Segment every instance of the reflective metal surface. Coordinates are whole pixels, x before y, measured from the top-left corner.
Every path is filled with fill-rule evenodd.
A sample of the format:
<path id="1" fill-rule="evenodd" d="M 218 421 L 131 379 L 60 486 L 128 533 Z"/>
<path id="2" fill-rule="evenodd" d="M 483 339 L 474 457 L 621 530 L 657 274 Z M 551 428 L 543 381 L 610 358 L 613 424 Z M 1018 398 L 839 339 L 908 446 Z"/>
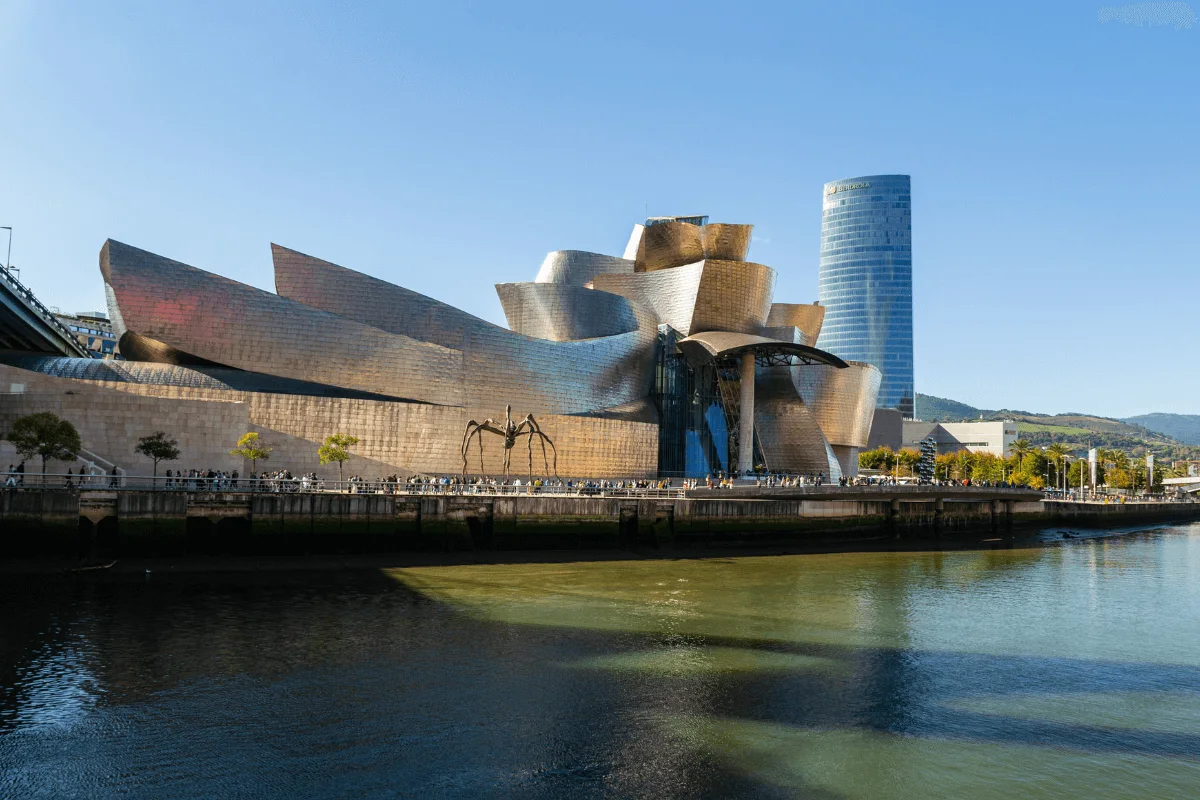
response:
<path id="1" fill-rule="evenodd" d="M 391 334 L 112 240 L 107 240 L 101 252 L 100 267 L 113 304 L 109 308 L 118 336 L 129 330 L 205 360 L 232 367 L 438 404 L 465 405 L 462 378 L 464 360 L 461 352 L 405 336 Z"/>
<path id="2" fill-rule="evenodd" d="M 648 226 L 644 228 L 635 266 L 636 272 L 651 272 L 696 262 L 704 259 L 704 250 L 701 239 L 700 227 L 690 223 L 669 221 Z"/>
<path id="3" fill-rule="evenodd" d="M 848 366 L 842 370 L 821 364 L 792 367 L 791 374 L 797 391 L 813 415 L 831 445 L 865 448 L 868 443 L 882 376 L 877 367 L 861 362 L 847 362 Z"/>
<path id="4" fill-rule="evenodd" d="M 551 341 L 522 335 L 462 312 L 438 301 L 353 270 L 277 247 L 275 251 L 276 284 L 280 293 L 305 304 L 378 329 L 457 348 L 461 356 L 462 405 L 486 416 L 501 400 L 527 412 L 543 414 L 585 413 L 631 402 L 648 396 L 652 379 L 653 349 L 657 334 L 656 323 L 645 314 L 635 314 L 642 326 L 627 333 L 574 341 Z M 596 303 L 612 302 L 586 294 L 587 289 L 557 295 L 582 303 L 578 309 L 560 308 L 565 315 L 582 317 Z M 545 288 L 530 291 L 560 292 L 547 283 Z M 561 329 L 566 326 L 550 323 L 548 327 Z"/>
<path id="5" fill-rule="evenodd" d="M 815 346 L 821 333 L 822 325 L 826 312 L 824 306 L 815 303 L 811 304 L 796 304 L 772 303 L 766 325 L 770 327 L 781 326 L 789 326 L 797 328 L 804 333 L 806 339 L 805 343 Z"/>
<path id="6" fill-rule="evenodd" d="M 623 258 L 577 250 L 561 250 L 548 253 L 535 279 L 539 283 L 557 283 L 583 287 L 591 284 L 595 275 L 602 273 L 634 273 L 634 260 L 628 257 Z"/>
<path id="7" fill-rule="evenodd" d="M 373 470 L 453 472 L 461 468 L 461 432 L 469 418 L 482 419 L 504 403 L 534 415 L 555 444 L 563 477 L 644 477 L 662 469 L 674 475 L 733 468 L 723 438 L 740 406 L 721 370 L 753 351 L 759 378 L 739 389 L 757 397 L 756 433 L 770 469 L 838 475 L 826 436 L 841 448 L 861 446 L 864 410 L 874 403 L 873 368 L 850 368 L 852 374 L 835 380 L 816 373 L 806 378 L 807 408 L 791 375 L 797 362 L 842 365 L 835 355 L 812 348 L 824 308 L 772 303 L 776 271 L 744 260 L 753 227 L 713 222 L 699 216 L 653 218 L 635 227 L 625 259 L 569 249 L 548 254 L 535 282 L 497 285 L 510 328 L 493 325 L 444 302 L 278 245 L 272 245 L 277 295 L 110 240 L 99 259 L 114 328 L 126 356 L 144 362 L 99 366 L 8 359 L 0 370 L 30 392 L 16 405 L 51 407 L 78 422 L 84 439 L 115 462 L 136 464 L 125 439 L 154 420 L 171 418 L 189 459 L 204 458 L 206 468 L 229 468 L 228 446 L 249 428 L 270 436 L 293 471 L 313 471 L 315 444 L 335 430 L 361 438 L 357 455 Z M 501 466 L 488 456 L 485 470 Z"/>
<path id="8" fill-rule="evenodd" d="M 753 225 L 745 224 L 709 223 L 701 227 L 701 240 L 705 259 L 740 261 L 745 261 L 751 241 Z"/>
<path id="9" fill-rule="evenodd" d="M 732 331 L 757 335 L 766 321 L 776 278 L 775 270 L 750 262 L 704 260 L 693 264 L 632 275 L 598 274 L 594 281 L 595 288 L 621 295 L 654 311 L 660 323 L 667 324 L 685 335 L 708 331 Z M 646 230 L 665 226 L 657 225 Z"/>
<path id="10" fill-rule="evenodd" d="M 611 336 L 635 331 L 641 328 L 653 328 L 658 324 L 652 313 L 635 305 L 626 298 L 611 293 L 572 285 L 551 283 L 508 283 L 495 286 L 511 330 L 525 336 L 556 341 L 567 341 Z"/>

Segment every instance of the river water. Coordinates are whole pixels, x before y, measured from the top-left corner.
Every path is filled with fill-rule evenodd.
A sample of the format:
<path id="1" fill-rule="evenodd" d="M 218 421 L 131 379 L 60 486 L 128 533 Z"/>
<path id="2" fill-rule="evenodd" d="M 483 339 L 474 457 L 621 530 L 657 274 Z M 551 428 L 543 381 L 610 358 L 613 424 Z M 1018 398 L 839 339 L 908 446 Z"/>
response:
<path id="1" fill-rule="evenodd" d="M 1060 542 L 986 551 L 844 554 L 411 568 L 336 574 L 293 573 L 108 577 L 66 580 L 0 575 L 0 796 L 166 798 L 434 797 L 1193 798 L 1200 796 L 1200 524 Z"/>

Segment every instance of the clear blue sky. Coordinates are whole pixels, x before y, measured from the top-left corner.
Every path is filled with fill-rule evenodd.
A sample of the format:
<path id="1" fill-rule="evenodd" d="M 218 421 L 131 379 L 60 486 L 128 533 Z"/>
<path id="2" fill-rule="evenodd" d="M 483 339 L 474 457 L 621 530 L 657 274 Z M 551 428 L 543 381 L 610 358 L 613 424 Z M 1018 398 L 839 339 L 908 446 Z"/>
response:
<path id="1" fill-rule="evenodd" d="M 984 406 L 1126 415 L 1152 411 L 1200 413 L 1200 175 L 1200 29 L 1099 22 L 1099 2 L 910 2 L 419 4 L 102 3 L 0 2 L 1 224 L 16 227 L 12 260 L 42 299 L 70 311 L 104 307 L 96 255 L 107 236 L 261 287 L 273 289 L 268 242 L 276 242 L 399 283 L 502 323 L 492 283 L 532 279 L 546 251 L 568 248 L 620 253 L 633 222 L 654 214 L 707 213 L 715 220 L 756 224 L 751 258 L 778 269 L 777 301 L 809 302 L 816 297 L 822 183 L 865 173 L 913 174 L 917 390 Z"/>

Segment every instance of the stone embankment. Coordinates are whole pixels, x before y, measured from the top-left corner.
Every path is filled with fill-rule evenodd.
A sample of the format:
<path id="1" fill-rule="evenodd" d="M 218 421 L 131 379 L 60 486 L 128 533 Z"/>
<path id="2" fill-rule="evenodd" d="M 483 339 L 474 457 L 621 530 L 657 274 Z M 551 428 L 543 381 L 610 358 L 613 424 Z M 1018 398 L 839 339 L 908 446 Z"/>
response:
<path id="1" fill-rule="evenodd" d="M 0 492 L 0 557 L 91 557 L 258 554 L 269 555 L 474 549 L 519 550 L 775 544 L 913 536 L 919 537 L 975 531 L 1004 535 L 1017 524 L 1097 526 L 1200 517 L 1200 503 L 1073 503 L 1042 500 L 1040 494 L 1025 490 L 903 487 L 813 487 L 779 490 L 756 489 L 698 490 L 670 497 L 582 497 L 570 495 L 498 496 L 485 495 L 281 494 L 264 493 L 23 490 Z"/>

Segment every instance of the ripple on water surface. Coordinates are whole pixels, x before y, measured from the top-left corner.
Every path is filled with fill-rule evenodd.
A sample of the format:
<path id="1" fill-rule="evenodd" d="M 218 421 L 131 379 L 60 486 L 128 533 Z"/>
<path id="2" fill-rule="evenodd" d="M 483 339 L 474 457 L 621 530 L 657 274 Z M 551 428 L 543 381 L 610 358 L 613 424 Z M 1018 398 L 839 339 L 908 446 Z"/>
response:
<path id="1" fill-rule="evenodd" d="M 8 580 L 0 591 L 0 797 L 376 797 L 805 796 L 830 798 L 917 797 L 1196 797 L 1200 771 L 1200 525 L 1032 548 L 981 552 L 832 554 L 757 558 L 418 568 L 346 575 L 183 577 L 145 582 Z"/>

